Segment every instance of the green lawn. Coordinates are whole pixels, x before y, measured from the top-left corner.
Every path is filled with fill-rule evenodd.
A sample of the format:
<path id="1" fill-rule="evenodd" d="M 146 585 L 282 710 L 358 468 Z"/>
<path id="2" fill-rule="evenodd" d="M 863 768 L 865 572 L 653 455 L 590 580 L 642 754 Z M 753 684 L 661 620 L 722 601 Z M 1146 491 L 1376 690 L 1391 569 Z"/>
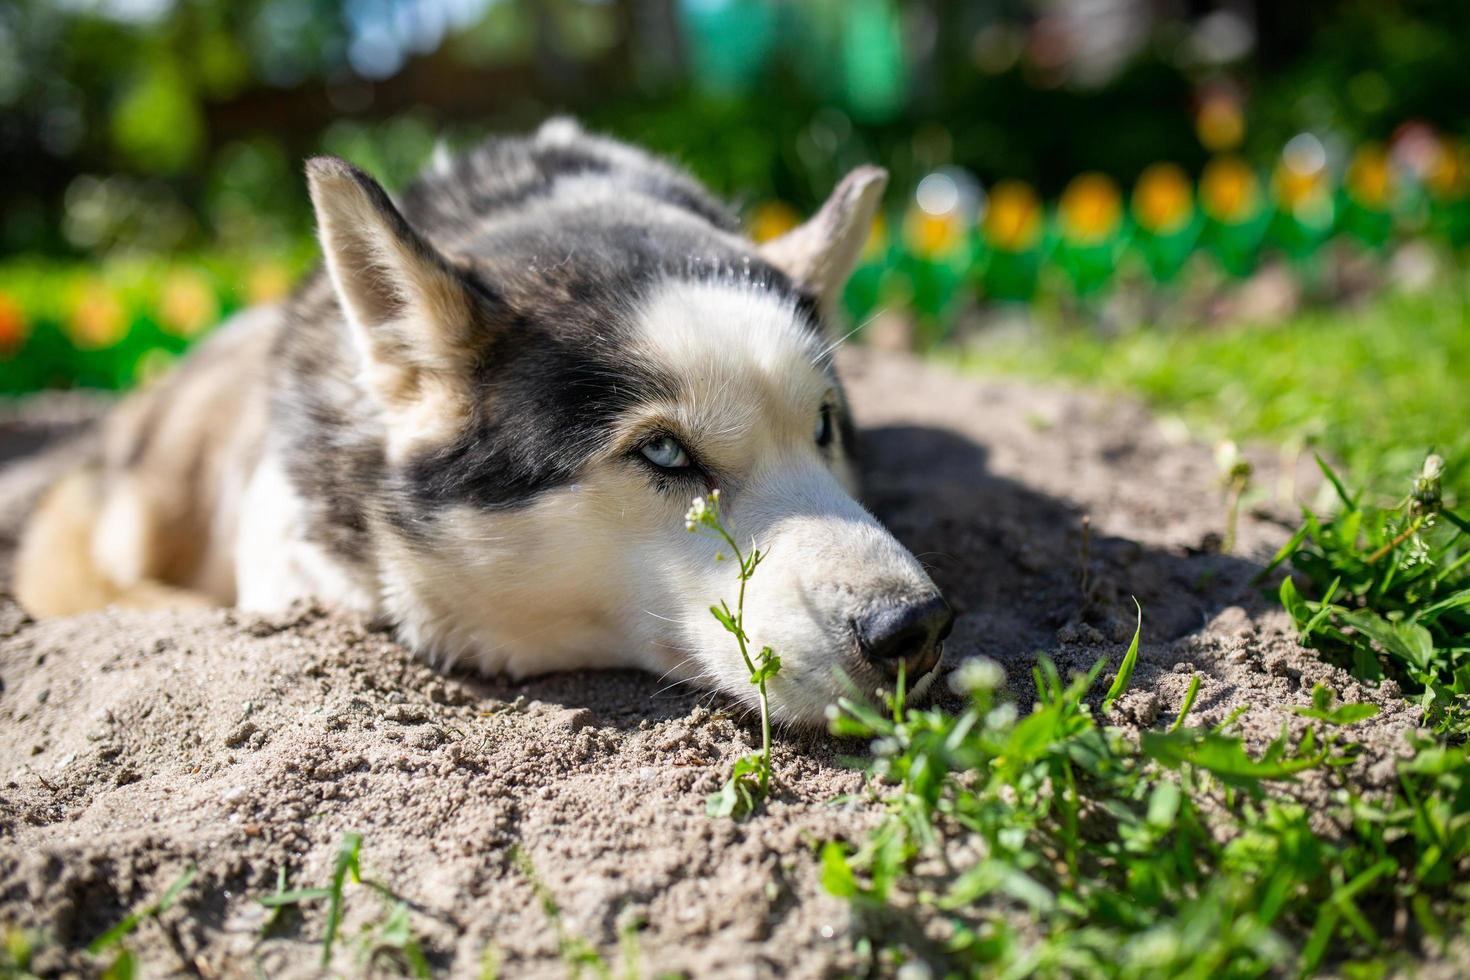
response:
<path id="1" fill-rule="evenodd" d="M 1076 327 L 1043 326 L 1038 336 L 981 338 L 958 356 L 967 367 L 987 372 L 1070 379 L 1139 395 L 1161 411 L 1178 413 L 1200 436 L 1314 446 L 1340 463 L 1350 481 L 1399 496 L 1431 447 L 1447 459 L 1446 488 L 1460 504 L 1470 500 L 1470 277 L 1461 275 L 1454 283 L 1420 296 L 1386 296 L 1356 310 L 1312 310 L 1282 324 L 1256 327 L 1173 329 L 1140 328 L 1111 339 Z"/>
<path id="2" fill-rule="evenodd" d="M 1416 972 L 1419 957 L 1438 957 L 1452 970 L 1470 916 L 1470 521 L 1443 508 L 1437 471 L 1423 459 L 1431 446 L 1445 456 L 1463 508 L 1470 490 L 1470 280 L 1429 296 L 1382 298 L 1358 312 L 1308 313 L 1280 326 L 1168 332 L 1145 328 L 1111 340 L 1056 327 L 1031 337 L 985 336 L 956 358 L 974 370 L 1074 380 L 1136 393 L 1164 411 L 1177 412 L 1203 434 L 1319 447 L 1398 502 L 1382 509 L 1332 478 L 1335 516 L 1310 516 L 1277 558 L 1295 569 L 1278 592 L 1303 641 L 1368 685 L 1390 678 L 1424 714 L 1407 756 L 1388 760 L 1399 778 L 1389 797 L 1362 795 L 1350 778 L 1340 780 L 1327 805 L 1342 831 L 1324 834 L 1312 811 L 1287 790 L 1299 772 L 1343 770 L 1370 749 L 1354 739 L 1353 726 L 1379 713 L 1376 704 L 1342 702 L 1321 683 L 1292 711 L 1302 719 L 1256 755 L 1233 726 L 1245 706 L 1215 725 L 1191 718 L 1198 676 L 1169 723 L 1132 735 L 1109 724 L 1110 705 L 1130 684 L 1139 636 L 1117 664 L 1100 663 L 1087 676 L 1065 679 L 1043 656 L 1033 672 L 1038 697 L 1029 714 L 1001 699 L 1004 670 L 983 658 L 960 665 L 949 681 L 971 698 L 961 715 L 905 706 L 898 694 L 887 713 L 844 701 L 833 730 L 870 740 L 875 756 L 868 766 L 888 811 L 864 841 L 827 843 L 821 853 L 824 886 L 851 903 L 879 955 L 898 961 L 915 954 L 910 936 L 929 936 L 904 918 L 925 907 L 948 929 L 939 957 L 951 976 L 1227 977 L 1335 975 L 1364 978 Z M 935 870 L 961 841 L 977 859 L 947 874 Z M 1016 928 L 1016 910 L 1029 912 L 1034 929 Z"/>

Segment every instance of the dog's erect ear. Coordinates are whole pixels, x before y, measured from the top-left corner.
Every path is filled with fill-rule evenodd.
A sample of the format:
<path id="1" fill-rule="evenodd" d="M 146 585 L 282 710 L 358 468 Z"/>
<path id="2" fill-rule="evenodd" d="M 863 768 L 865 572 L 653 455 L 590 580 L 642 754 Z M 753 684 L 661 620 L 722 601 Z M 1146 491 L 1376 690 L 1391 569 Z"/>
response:
<path id="1" fill-rule="evenodd" d="M 852 272 L 868 238 L 888 177 L 884 169 L 871 165 L 858 167 L 843 178 L 817 213 L 797 228 L 760 246 L 760 255 L 818 297 L 826 308 L 835 303 Z"/>
<path id="2" fill-rule="evenodd" d="M 359 343 L 369 384 L 388 403 L 410 396 L 433 375 L 441 379 L 465 372 L 474 355 L 470 345 L 481 296 L 449 263 L 406 222 L 381 186 L 368 175 L 336 157 L 316 157 L 307 162 L 306 171 L 326 265 L 337 295 Z"/>

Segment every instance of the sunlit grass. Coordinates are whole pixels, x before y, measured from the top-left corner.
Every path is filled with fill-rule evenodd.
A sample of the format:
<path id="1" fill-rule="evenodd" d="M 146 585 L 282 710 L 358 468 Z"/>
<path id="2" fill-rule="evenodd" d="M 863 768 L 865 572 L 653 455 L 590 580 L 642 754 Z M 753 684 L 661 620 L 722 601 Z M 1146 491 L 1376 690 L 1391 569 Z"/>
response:
<path id="1" fill-rule="evenodd" d="M 1137 631 L 1098 710 L 1093 700 L 1106 660 L 1067 682 L 1044 656 L 1033 671 L 1038 701 L 1028 713 L 1002 696 L 1004 675 L 998 663 L 977 658 L 959 666 L 950 681 L 970 702 L 959 714 L 907 707 L 896 696 L 887 714 L 847 701 L 832 716 L 833 732 L 871 741 L 870 791 L 885 804 L 886 817 L 857 845 L 830 840 L 821 851 L 822 879 L 829 892 L 851 902 L 876 970 L 922 960 L 935 975 L 1108 977 L 1306 975 L 1331 967 L 1348 976 L 1381 976 L 1447 949 L 1470 920 L 1470 756 L 1464 743 L 1464 564 L 1457 548 L 1470 526 L 1440 505 L 1437 457 L 1424 466 L 1408 498 L 1392 511 L 1364 508 L 1329 470 L 1343 512 L 1327 523 L 1311 515 L 1278 558 L 1294 561 L 1305 594 L 1285 580 L 1281 597 L 1305 636 L 1369 684 L 1390 672 L 1424 691 L 1413 698 L 1437 734 L 1409 733 L 1409 754 L 1394 760 L 1398 784 L 1378 794 L 1363 794 L 1347 768 L 1365 753 L 1350 728 L 1378 713 L 1377 705 L 1345 703 L 1321 683 L 1292 711 L 1307 723 L 1295 736 L 1288 725 L 1262 752 L 1252 753 L 1234 726 L 1246 706 L 1208 729 L 1186 723 L 1198 689 L 1197 674 L 1171 723 L 1135 734 L 1108 724 L 1109 706 L 1128 686 L 1137 650 Z M 1341 831 L 1326 834 L 1289 786 L 1307 771 L 1317 771 L 1333 787 L 1328 808 Z"/>
<path id="2" fill-rule="evenodd" d="M 1470 277 L 1419 296 L 1384 296 L 1361 308 L 1311 311 L 1271 326 L 1139 328 L 1111 338 L 1081 326 L 1045 325 L 1027 336 L 981 337 L 956 358 L 976 371 L 1073 380 L 1138 396 L 1159 410 L 1180 415 L 1200 437 L 1260 441 L 1320 451 L 1340 464 L 1349 480 L 1385 494 L 1396 494 L 1404 472 L 1412 472 L 1431 449 L 1440 453 L 1449 463 L 1444 477 L 1447 493 L 1455 503 L 1470 500 Z"/>

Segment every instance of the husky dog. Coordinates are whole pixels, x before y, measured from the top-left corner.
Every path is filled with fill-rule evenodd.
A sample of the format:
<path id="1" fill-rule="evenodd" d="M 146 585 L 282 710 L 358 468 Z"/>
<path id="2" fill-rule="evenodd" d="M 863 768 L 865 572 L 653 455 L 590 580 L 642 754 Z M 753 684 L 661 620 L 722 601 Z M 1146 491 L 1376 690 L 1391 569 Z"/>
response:
<path id="1" fill-rule="evenodd" d="M 442 155 L 395 203 L 372 178 L 337 158 L 313 158 L 306 167 L 325 263 L 286 303 L 244 311 L 213 334 L 171 377 L 125 401 L 106 423 L 95 459 L 54 486 L 29 522 L 16 563 L 17 598 L 36 615 L 62 615 L 112 603 L 155 606 L 207 600 L 271 613 L 308 598 L 386 621 L 406 645 L 436 665 L 522 676 L 581 667 L 633 666 L 722 689 L 749 704 L 755 694 L 734 646 L 707 609 L 736 586 L 732 563 L 716 563 L 716 543 L 684 529 L 690 499 L 720 488 L 723 516 L 735 535 L 769 553 L 749 588 L 744 621 L 754 644 L 775 648 L 785 665 L 769 687 L 774 716 L 787 723 L 815 723 L 838 694 L 888 685 L 902 663 L 917 688 L 933 677 L 953 615 L 920 564 L 853 499 L 853 424 L 833 365 L 829 315 L 867 237 L 887 176 L 874 166 L 852 171 L 808 222 L 759 248 L 738 234 L 734 216 L 687 175 L 641 151 L 557 119 L 527 139 L 493 139 L 457 159 Z"/>

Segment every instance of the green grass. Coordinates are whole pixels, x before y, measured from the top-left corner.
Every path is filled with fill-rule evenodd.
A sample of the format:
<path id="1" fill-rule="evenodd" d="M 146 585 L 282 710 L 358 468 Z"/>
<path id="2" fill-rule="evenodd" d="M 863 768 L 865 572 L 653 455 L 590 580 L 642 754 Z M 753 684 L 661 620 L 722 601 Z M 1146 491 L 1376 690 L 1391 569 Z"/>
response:
<path id="1" fill-rule="evenodd" d="M 1303 584 L 1288 576 L 1281 582 L 1280 599 L 1299 629 L 1302 641 L 1362 679 L 1376 682 L 1388 677 L 1400 684 L 1421 709 L 1426 724 L 1462 742 L 1470 733 L 1470 537 L 1470 521 L 1443 507 L 1438 456 L 1430 456 L 1408 494 L 1395 506 L 1384 508 L 1362 502 L 1361 495 L 1350 495 L 1330 468 L 1322 466 L 1338 497 L 1339 511 L 1329 518 L 1308 513 L 1303 527 L 1281 549 L 1271 567 L 1288 558 Z"/>
<path id="2" fill-rule="evenodd" d="M 823 882 L 830 892 L 853 903 L 878 969 L 922 959 L 938 974 L 964 976 L 1211 977 L 1313 972 L 1328 965 L 1347 975 L 1375 975 L 1464 933 L 1470 910 L 1470 758 L 1464 748 L 1422 743 L 1413 758 L 1398 765 L 1401 786 L 1389 801 L 1365 799 L 1340 778 L 1333 808 L 1350 830 L 1339 840 L 1315 832 L 1311 812 L 1279 788 L 1304 770 L 1341 769 L 1361 752 L 1350 726 L 1377 712 L 1374 706 L 1336 704 L 1333 693 L 1319 686 L 1299 713 L 1314 722 L 1300 738 L 1283 731 L 1260 755 L 1249 753 L 1229 722 L 1207 729 L 1178 723 L 1133 737 L 1107 725 L 1087 703 L 1100 669 L 1065 684 L 1045 659 L 1036 670 L 1039 705 L 1025 716 L 994 696 L 1004 676 L 993 663 L 969 667 L 970 708 L 958 715 L 893 707 L 892 717 L 849 702 L 833 722 L 835 731 L 875 741 L 874 785 L 886 785 L 887 818 L 856 849 L 830 841 L 821 854 Z"/>
<path id="3" fill-rule="evenodd" d="M 538 873 L 529 855 L 518 845 L 514 845 L 510 855 L 513 864 L 531 886 L 554 934 L 559 957 L 572 980 L 581 977 L 584 972 L 599 980 L 613 980 L 615 972 L 593 943 L 570 929 L 565 922 L 557 899 Z M 646 923 L 639 917 L 621 916 L 618 930 L 623 980 L 635 980 L 644 975 L 637 933 Z M 494 980 L 498 975 L 497 957 L 492 946 L 482 961 L 481 980 Z M 680 974 L 656 974 L 661 978 L 676 977 Z"/>
<path id="4" fill-rule="evenodd" d="M 39 931 L 7 925 L 0 932 L 0 978 L 7 980 L 35 980 L 36 975 L 31 969 L 35 955 L 48 944 L 45 934 Z"/>
<path id="5" fill-rule="evenodd" d="M 1436 459 L 1428 462 L 1401 503 L 1386 509 L 1365 505 L 1327 469 L 1342 506 L 1335 518 L 1312 516 L 1279 554 L 1299 571 L 1280 591 L 1303 636 L 1364 681 L 1400 678 L 1436 734 L 1410 733 L 1408 752 L 1394 762 L 1398 783 L 1388 794 L 1365 798 L 1343 770 L 1362 754 L 1351 727 L 1377 714 L 1376 705 L 1338 703 L 1335 692 L 1317 684 L 1309 703 L 1292 709 L 1309 724 L 1300 736 L 1287 729 L 1256 755 L 1231 728 L 1245 708 L 1210 729 L 1187 724 L 1199 680 L 1197 676 L 1170 724 L 1132 735 L 1105 723 L 1108 707 L 1129 683 L 1137 648 L 1137 632 L 1097 713 L 1090 703 L 1105 662 L 1066 683 L 1044 657 L 1033 673 L 1039 701 L 1029 714 L 998 698 L 1005 674 L 987 659 L 962 664 L 951 680 L 970 700 L 960 715 L 908 708 L 895 696 L 886 715 L 858 702 L 843 702 L 831 720 L 834 733 L 871 739 L 870 789 L 886 805 L 885 819 L 856 847 L 829 841 L 821 855 L 826 889 L 853 904 L 866 935 L 865 948 L 879 971 L 916 959 L 952 976 L 1227 977 L 1334 971 L 1343 976 L 1380 976 L 1470 937 L 1470 751 L 1466 742 L 1469 583 L 1462 548 L 1469 525 L 1442 506 Z M 1288 787 L 1306 771 L 1320 771 L 1332 789 L 1330 812 L 1341 832 L 1325 835 Z"/>
<path id="6" fill-rule="evenodd" d="M 110 980 L 130 980 L 139 973 L 140 965 L 137 956 L 125 943 L 145 922 L 156 921 L 175 904 L 180 896 L 192 883 L 197 875 L 197 867 L 191 862 L 168 887 L 159 899 L 129 915 L 92 941 L 88 947 L 88 952 L 95 956 L 114 951 L 109 963 L 101 972 L 101 976 Z M 177 950 L 177 944 L 171 933 L 166 933 Z"/>
<path id="7" fill-rule="evenodd" d="M 1262 441 L 1288 447 L 1314 447 L 1342 465 L 1352 482 L 1397 495 L 1401 474 L 1414 470 L 1431 449 L 1450 463 L 1444 477 L 1447 494 L 1456 502 L 1470 499 L 1470 281 L 1462 276 L 1450 285 L 1420 296 L 1384 296 L 1357 310 L 1309 311 L 1281 324 L 1253 327 L 1140 328 L 1111 339 L 1082 327 L 1043 326 L 1039 336 L 980 339 L 970 350 L 952 356 L 976 370 L 1044 378 L 1066 378 L 1140 396 L 1158 409 L 1178 414 L 1204 437 Z"/>
<path id="8" fill-rule="evenodd" d="M 363 880 L 361 873 L 362 835 L 355 832 L 346 832 L 339 842 L 330 883 L 323 887 L 288 890 L 285 868 L 279 869 L 276 892 L 256 900 L 272 912 L 261 932 L 266 933 L 276 925 L 283 910 L 322 900 L 327 901 L 327 913 L 321 946 L 320 966 L 324 971 L 330 967 L 346 904 L 346 888 L 349 882 L 365 885 L 382 899 L 384 909 L 381 918 L 364 924 L 353 942 L 358 970 L 371 972 L 387 970 L 398 974 L 424 978 L 433 975 L 430 966 L 412 926 L 410 907 L 389 886 L 371 879 Z"/>
<path id="9" fill-rule="evenodd" d="M 558 955 L 568 972 L 568 976 L 574 980 L 585 972 L 600 980 L 611 980 L 612 972 L 595 945 L 582 936 L 569 929 L 563 919 L 559 902 L 537 872 L 529 854 L 516 845 L 511 852 L 512 863 L 531 886 L 546 918 L 554 933 Z"/>

